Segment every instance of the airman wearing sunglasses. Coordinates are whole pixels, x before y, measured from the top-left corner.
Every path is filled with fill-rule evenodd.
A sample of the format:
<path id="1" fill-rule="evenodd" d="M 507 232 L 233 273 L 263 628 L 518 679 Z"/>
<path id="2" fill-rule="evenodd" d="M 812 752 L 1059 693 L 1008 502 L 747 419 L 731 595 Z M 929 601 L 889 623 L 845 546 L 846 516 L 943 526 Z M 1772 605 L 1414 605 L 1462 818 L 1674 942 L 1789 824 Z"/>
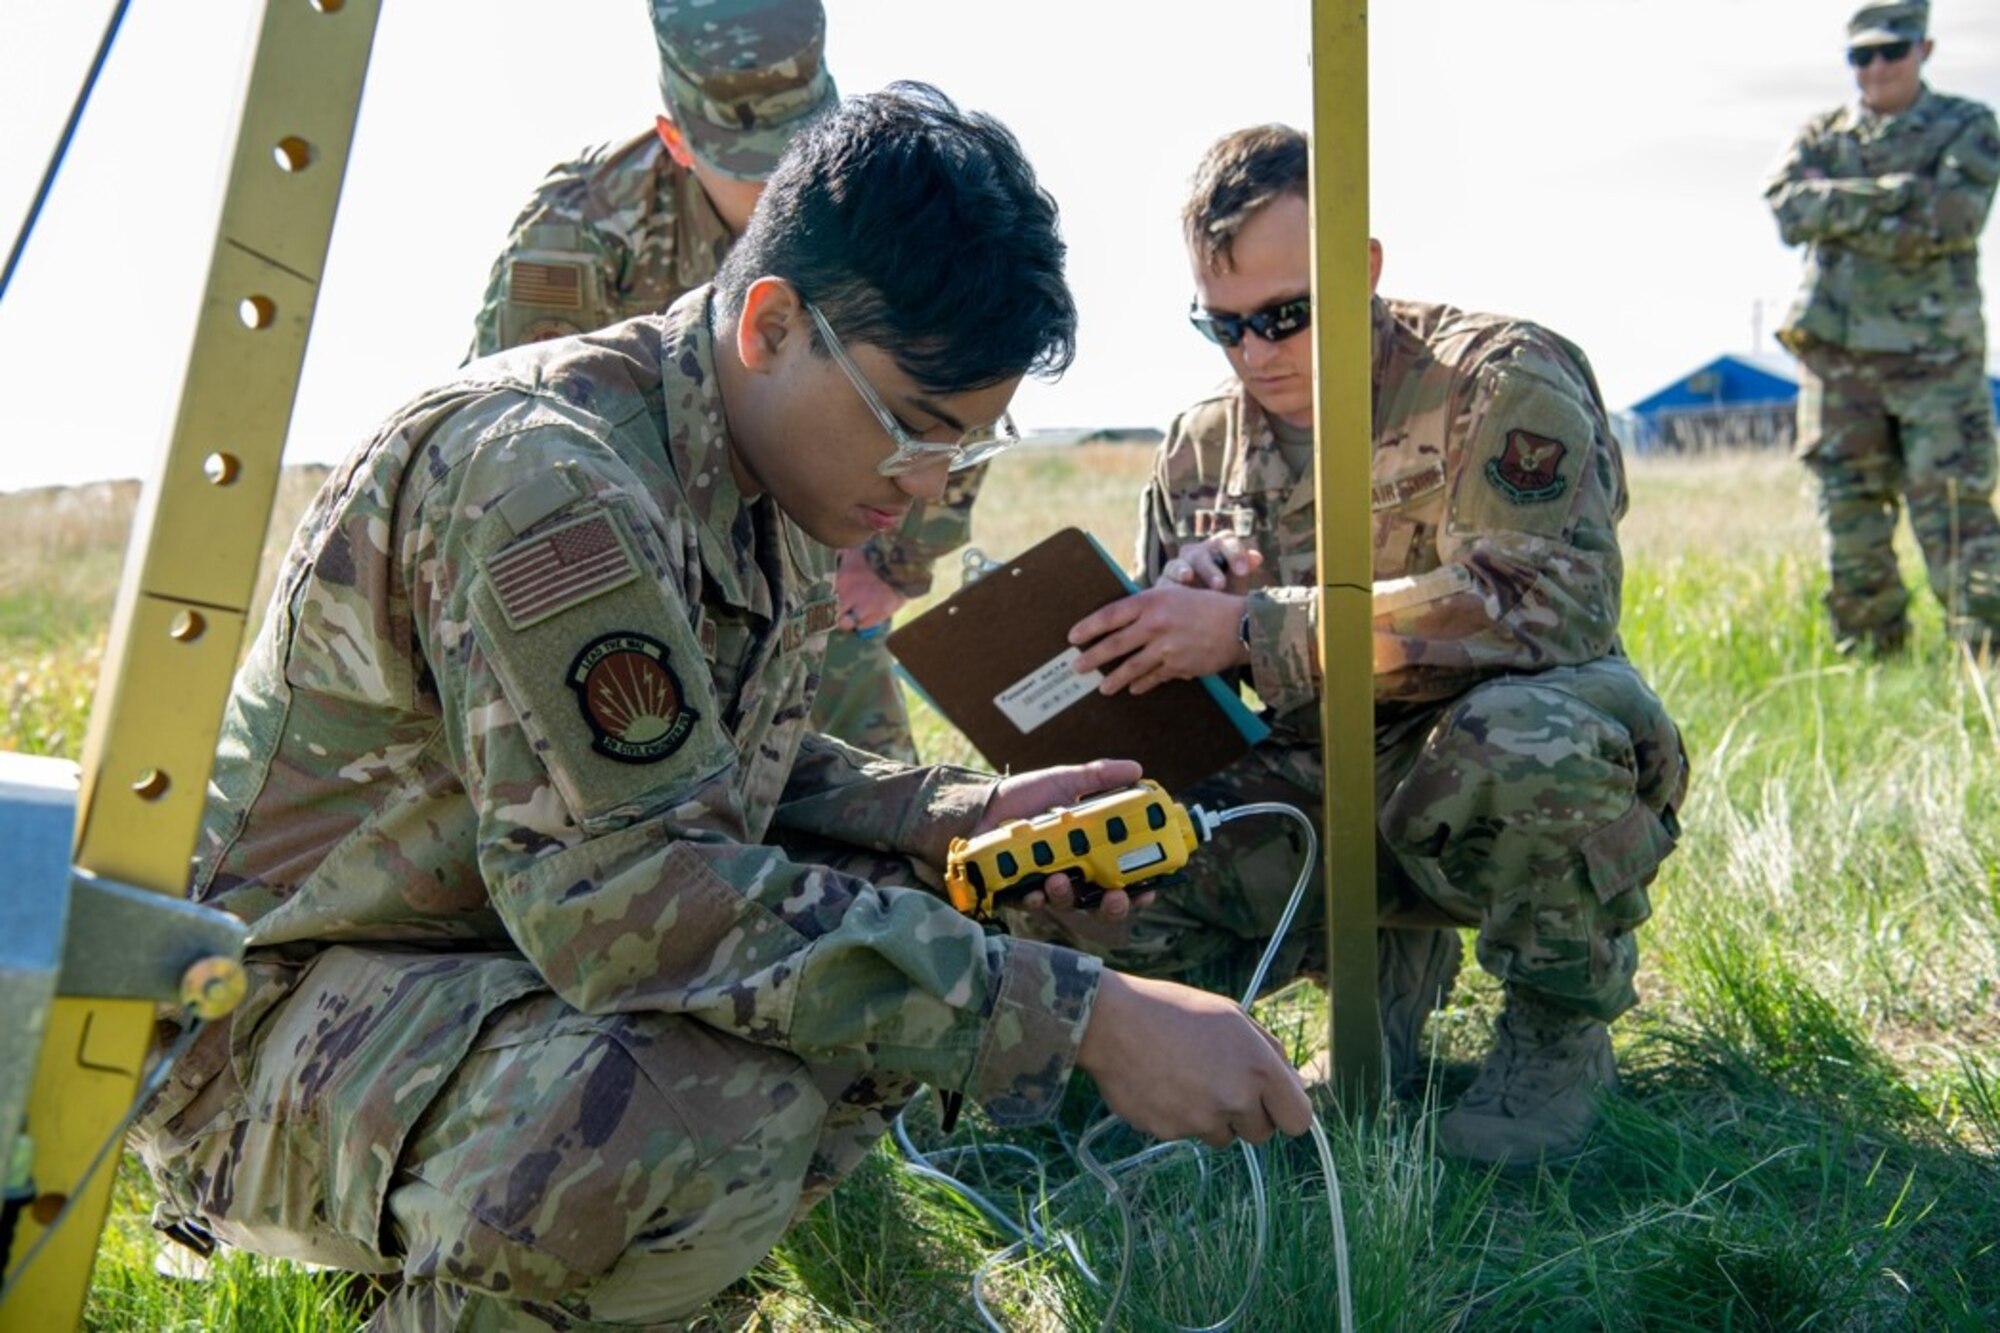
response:
<path id="1" fill-rule="evenodd" d="M 1504 984 L 1507 1002 L 1479 1080 L 1442 1122 L 1441 1144 L 1463 1157 L 1512 1165 L 1578 1151 L 1616 1072 L 1605 1024 L 1634 1004 L 1635 930 L 1651 914 L 1647 886 L 1674 845 L 1686 767 L 1676 728 L 1619 647 L 1619 520 L 1627 501 L 1620 459 L 1589 364 L 1575 346 L 1529 323 L 1377 297 L 1373 315 L 1376 778 L 1381 855 L 1378 895 L 1385 917 L 1429 924 L 1379 932 L 1385 1044 L 1392 1078 L 1407 1091 L 1424 1075 L 1424 1018 L 1449 994 L 1460 964 L 1459 925 L 1477 929 L 1477 961 Z M 1224 350 L 1233 378 L 1171 424 L 1143 500 L 1139 563 L 1147 589 L 1077 624 L 1078 669 L 1104 671 L 1103 689 L 1144 691 L 1165 680 L 1222 671 L 1255 689 L 1274 731 L 1249 757 L 1187 794 L 1207 805 L 1273 800 L 1316 810 L 1324 790 L 1315 635 L 1317 604 L 1306 140 L 1295 129 L 1269 125 L 1224 137 L 1200 164 L 1183 218 L 1195 286 L 1193 326 Z M 1300 852 L 1287 828 L 1248 822 L 1225 827 L 1178 881 L 1115 933 L 1054 909 L 1021 925 L 1092 943 L 1117 967 L 1232 986 L 1247 976 L 1293 885 Z M 1302 918 L 1276 977 L 1323 968 L 1321 925 Z M 1380 275 L 1381 247 L 1370 242 L 1371 277 Z"/>
<path id="2" fill-rule="evenodd" d="M 663 113 L 641 135 L 595 148 L 552 169 L 520 213 L 492 270 L 471 349 L 475 357 L 664 310 L 683 293 L 708 281 L 743 230 L 785 143 L 837 100 L 834 82 L 824 62 L 825 18 L 818 0 L 648 0 L 659 55 Z M 903 603 L 930 590 L 935 560 L 966 542 L 983 469 L 954 472 L 941 501 L 915 504 L 902 524 L 842 553 L 835 582 L 841 603 L 813 716 L 816 729 L 909 764 L 917 759 L 910 721 L 882 635 Z"/>
<path id="3" fill-rule="evenodd" d="M 1927 4 L 1865 4 L 1848 23 L 1848 58 L 1860 96 L 1856 103 L 1816 117 L 1797 135 L 1765 193 L 1786 243 L 1806 246 L 1805 281 L 1778 337 L 1801 359 L 1801 388 L 1797 409 L 1798 455 L 1816 479 L 1829 578 L 1825 602 L 1838 647 L 1876 655 L 1900 653 L 1909 638 L 1908 601 L 1892 542 L 1900 505 L 1907 513 L 1951 637 L 1977 648 L 2000 636 L 2000 522 L 1995 515 L 1996 454 L 1977 248 L 2000 178 L 2000 133 L 1993 111 L 1976 101 L 1932 92 L 1921 77 L 1934 45 L 1927 35 Z"/>
<path id="4" fill-rule="evenodd" d="M 755 1263 L 862 1158 L 920 1083 L 964 1094 L 1003 1124 L 1045 1116 L 1081 1067 L 1132 1125 L 1162 1136 L 1260 1140 L 1309 1125 L 1307 1093 L 1275 1042 L 1225 998 L 1168 982 L 1120 976 L 1075 950 L 988 934 L 933 890 L 949 839 L 1137 778 L 1136 764 L 1109 760 L 1009 777 L 893 764 L 813 733 L 806 718 L 835 605 L 831 552 L 892 528 L 963 466 L 1008 442 L 1007 406 L 1025 374 L 1059 372 L 1073 357 L 1075 320 L 1054 208 L 1007 129 L 918 84 L 844 101 L 793 141 L 717 278 L 657 314 L 481 360 L 395 414 L 317 497 L 231 699 L 190 892 L 249 923 L 251 994 L 230 1022 L 204 1030 L 135 1130 L 172 1232 L 402 1279 L 370 1327 L 399 1330 L 677 1327 Z"/>

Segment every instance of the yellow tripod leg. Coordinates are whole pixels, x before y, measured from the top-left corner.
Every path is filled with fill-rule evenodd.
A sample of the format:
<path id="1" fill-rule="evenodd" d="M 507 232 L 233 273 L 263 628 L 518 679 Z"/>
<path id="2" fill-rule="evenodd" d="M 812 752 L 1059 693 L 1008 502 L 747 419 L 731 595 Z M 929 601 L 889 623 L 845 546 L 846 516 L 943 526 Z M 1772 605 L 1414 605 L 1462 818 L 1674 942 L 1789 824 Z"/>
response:
<path id="1" fill-rule="evenodd" d="M 175 429 L 136 519 L 85 749 L 74 864 L 114 880 L 175 896 L 183 892 L 222 709 L 240 645 L 379 10 L 379 0 L 269 0 L 264 15 Z M 151 1034 L 152 1005 L 143 1002 L 63 999 L 54 1005 L 29 1098 L 28 1124 L 38 1196 L 21 1221 L 12 1261 L 26 1255 L 133 1102 Z M 115 1169 L 115 1158 L 92 1178 L 0 1310 L 0 1333 L 41 1333 L 75 1327 L 80 1317 Z"/>
<path id="2" fill-rule="evenodd" d="M 1313 225 L 1317 555 L 1320 603 L 1321 712 L 1326 784 L 1323 830 L 1330 1005 L 1329 1062 L 1334 1087 L 1346 1106 L 1360 1111 L 1371 1107 L 1383 1081 L 1376 981 L 1375 817 L 1371 616 L 1372 556 L 1370 498 L 1371 424 L 1370 292 L 1366 266 L 1369 200 L 1367 7 L 1364 0 L 1313 0 L 1313 121 L 1310 176 Z"/>

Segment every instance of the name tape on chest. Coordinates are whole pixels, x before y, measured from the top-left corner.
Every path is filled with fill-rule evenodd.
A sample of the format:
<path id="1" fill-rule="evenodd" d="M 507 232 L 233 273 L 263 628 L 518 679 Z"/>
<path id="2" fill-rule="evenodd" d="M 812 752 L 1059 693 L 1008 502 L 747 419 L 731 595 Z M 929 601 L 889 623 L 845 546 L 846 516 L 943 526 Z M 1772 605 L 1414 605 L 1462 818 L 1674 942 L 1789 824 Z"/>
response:
<path id="1" fill-rule="evenodd" d="M 1445 468 L 1441 461 L 1435 461 L 1415 470 L 1374 482 L 1371 489 L 1371 504 L 1374 511 L 1397 508 L 1418 497 L 1443 488 L 1446 478 Z"/>
<path id="2" fill-rule="evenodd" d="M 834 628 L 838 616 L 837 603 L 832 597 L 808 604 L 788 617 L 781 630 L 781 646 L 785 652 L 796 652 L 808 637 L 829 632 Z"/>

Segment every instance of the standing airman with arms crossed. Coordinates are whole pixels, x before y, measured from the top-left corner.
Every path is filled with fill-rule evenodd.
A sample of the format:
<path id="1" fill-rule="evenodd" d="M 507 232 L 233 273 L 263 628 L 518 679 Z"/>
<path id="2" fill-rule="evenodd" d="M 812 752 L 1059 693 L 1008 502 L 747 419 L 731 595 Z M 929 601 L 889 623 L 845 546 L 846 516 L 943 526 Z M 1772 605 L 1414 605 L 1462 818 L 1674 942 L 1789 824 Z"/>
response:
<path id="1" fill-rule="evenodd" d="M 1993 507 L 1997 460 L 1976 245 L 2000 181 L 2000 127 L 1984 104 L 1931 91 L 1920 74 L 1933 49 L 1925 3 L 1874 3 L 1860 8 L 1848 24 L 1848 58 L 1860 94 L 1857 102 L 1814 118 L 1796 137 L 1765 193 L 1786 243 L 1807 246 L 1805 281 L 1778 337 L 1801 359 L 1797 451 L 1816 480 L 1830 576 L 1826 605 L 1840 650 L 1890 655 L 1906 647 L 1908 600 L 1892 544 L 1900 502 L 1906 505 L 1933 592 L 1945 608 L 1949 637 L 1979 647 L 2000 633 L 2000 524 Z"/>

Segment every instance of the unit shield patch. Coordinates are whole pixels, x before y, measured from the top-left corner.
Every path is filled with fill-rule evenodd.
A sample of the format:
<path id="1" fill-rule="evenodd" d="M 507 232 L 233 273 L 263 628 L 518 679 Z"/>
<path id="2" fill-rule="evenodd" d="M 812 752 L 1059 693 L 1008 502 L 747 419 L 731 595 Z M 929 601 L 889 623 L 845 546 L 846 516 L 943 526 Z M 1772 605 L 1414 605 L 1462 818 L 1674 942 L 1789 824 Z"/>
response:
<path id="1" fill-rule="evenodd" d="M 1505 447 L 1499 456 L 1488 460 L 1484 470 L 1488 480 L 1518 505 L 1558 499 L 1567 488 L 1567 480 L 1558 473 L 1568 447 L 1558 440 L 1523 429 L 1514 429 L 1507 432 Z"/>
<path id="2" fill-rule="evenodd" d="M 581 651 L 569 670 L 567 683 L 576 692 L 583 717 L 593 736 L 592 749 L 611 760 L 630 764 L 651 763 L 671 755 L 686 741 L 699 715 L 686 704 L 681 683 L 669 665 L 667 646 L 643 634 L 620 632 L 600 636 Z"/>

